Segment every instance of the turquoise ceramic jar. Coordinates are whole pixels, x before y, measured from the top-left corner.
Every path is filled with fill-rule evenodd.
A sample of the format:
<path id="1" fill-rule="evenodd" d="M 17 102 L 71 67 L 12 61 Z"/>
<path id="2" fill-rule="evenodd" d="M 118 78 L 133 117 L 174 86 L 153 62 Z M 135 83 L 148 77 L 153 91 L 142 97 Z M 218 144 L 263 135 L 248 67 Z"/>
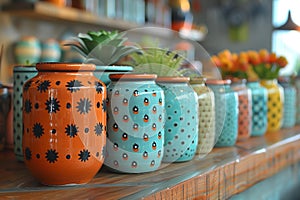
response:
<path id="1" fill-rule="evenodd" d="M 23 123 L 22 110 L 23 98 L 22 100 L 23 92 L 23 86 L 27 80 L 28 80 L 37 75 L 37 71 L 35 66 L 15 66 L 13 70 L 13 124 L 14 146 L 14 152 L 18 161 L 23 161 L 22 143 Z"/>
<path id="2" fill-rule="evenodd" d="M 260 136 L 265 134 L 267 129 L 267 107 L 268 95 L 267 90 L 263 87 L 262 87 L 258 81 L 248 81 L 247 83 L 247 87 L 251 90 L 252 100 L 252 123 L 251 136 Z"/>
<path id="3" fill-rule="evenodd" d="M 213 90 L 215 96 L 216 120 L 216 133 L 217 141 L 215 145 L 217 147 L 232 146 L 236 143 L 238 134 L 238 97 L 236 92 L 232 90 L 230 86 L 231 82 L 230 80 L 207 80 L 206 82 L 209 87 Z"/>
<path id="4" fill-rule="evenodd" d="M 165 94 L 165 108 L 166 112 L 165 133 L 164 153 L 163 162 L 177 162 L 188 161 L 192 159 L 195 155 L 197 149 L 198 139 L 198 98 L 192 87 L 188 83 L 190 78 L 186 77 L 159 77 L 156 81 L 163 90 Z"/>
<path id="5" fill-rule="evenodd" d="M 152 74 L 113 74 L 109 75 L 111 82 L 108 86 L 108 101 L 107 105 L 108 117 L 107 144 L 107 156 L 104 164 L 114 171 L 128 173 L 140 173 L 153 171 L 158 169 L 161 164 L 163 156 L 164 130 L 164 108 L 165 100 L 163 90 L 155 83 L 156 75 Z"/>
<path id="6" fill-rule="evenodd" d="M 199 77 L 197 78 L 191 78 L 190 83 L 192 87 L 197 94 L 198 98 L 198 118 L 199 122 L 198 131 L 199 131 L 198 140 L 197 153 L 196 151 L 197 156 L 203 157 L 207 154 L 212 150 L 215 143 L 215 105 L 214 94 L 212 90 L 206 86 L 205 81 L 206 79 L 203 77 Z"/>
<path id="7" fill-rule="evenodd" d="M 295 77 L 294 81 L 294 85 L 296 89 L 296 124 L 300 124 L 300 76 L 296 76 L 298 77 Z"/>
<path id="8" fill-rule="evenodd" d="M 284 97 L 283 112 L 283 117 L 282 128 L 289 128 L 294 126 L 296 122 L 296 88 L 292 85 L 290 81 L 291 81 L 289 77 L 280 77 L 278 78 L 278 82 L 283 88 Z"/>

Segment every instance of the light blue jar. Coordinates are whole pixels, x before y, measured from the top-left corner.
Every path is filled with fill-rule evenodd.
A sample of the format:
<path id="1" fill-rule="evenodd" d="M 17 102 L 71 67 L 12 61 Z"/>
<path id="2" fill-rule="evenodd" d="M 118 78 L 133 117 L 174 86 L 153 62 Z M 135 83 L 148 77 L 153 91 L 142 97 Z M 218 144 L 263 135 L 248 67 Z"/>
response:
<path id="1" fill-rule="evenodd" d="M 24 37 L 17 41 L 14 47 L 14 54 L 16 61 L 19 65 L 27 65 L 39 62 L 41 55 L 41 44 L 39 40 L 36 37 L 32 36 L 27 36 L 29 37 Z"/>
<path id="2" fill-rule="evenodd" d="M 41 43 L 41 55 L 40 62 L 59 62 L 61 58 L 62 51 L 60 47 L 60 44 L 54 39 L 48 39 L 42 42 Z"/>
<path id="3" fill-rule="evenodd" d="M 15 66 L 13 70 L 13 124 L 14 146 L 14 152 L 17 160 L 22 161 L 23 161 L 22 143 L 23 127 L 22 107 L 23 101 L 22 97 L 23 95 L 23 86 L 27 80 L 28 80 L 37 75 L 37 71 L 35 66 Z"/>
<path id="4" fill-rule="evenodd" d="M 139 173 L 148 172 L 156 170 L 160 167 L 163 156 L 164 130 L 164 104 L 165 99 L 163 90 L 155 83 L 156 75 L 152 74 L 110 74 L 111 83 L 108 86 L 108 95 L 107 108 L 108 116 L 107 143 L 105 163 L 112 171 L 127 173 Z"/>
<path id="5" fill-rule="evenodd" d="M 283 107 L 284 105 L 283 113 L 283 117 L 282 128 L 290 128 L 294 126 L 296 122 L 296 88 L 291 84 L 290 80 L 291 79 L 287 76 L 283 77 L 279 77 L 278 80 L 279 84 L 283 87 L 284 95 L 284 102 Z"/>
<path id="6" fill-rule="evenodd" d="M 236 143 L 238 134 L 238 96 L 236 92 L 232 90 L 230 86 L 232 80 L 207 80 L 206 82 L 209 88 L 213 90 L 215 97 L 216 119 L 216 136 L 217 140 L 215 146 L 216 147 L 221 147 L 232 146 Z"/>
<path id="7" fill-rule="evenodd" d="M 266 132 L 268 123 L 267 118 L 267 107 L 268 95 L 267 90 L 263 87 L 262 87 L 258 81 L 248 81 L 247 83 L 247 87 L 251 90 L 252 98 L 252 127 L 251 136 L 261 136 L 265 134 Z"/>
<path id="8" fill-rule="evenodd" d="M 164 153 L 163 162 L 180 162 L 192 160 L 195 155 L 197 150 L 198 140 L 198 97 L 192 87 L 188 83 L 190 78 L 186 77 L 160 77 L 156 80 L 158 84 L 164 90 L 165 96 L 165 108 L 166 112 L 165 133 Z"/>
<path id="9" fill-rule="evenodd" d="M 300 76 L 296 76 L 294 80 L 294 85 L 296 89 L 296 123 L 297 125 L 300 124 Z"/>

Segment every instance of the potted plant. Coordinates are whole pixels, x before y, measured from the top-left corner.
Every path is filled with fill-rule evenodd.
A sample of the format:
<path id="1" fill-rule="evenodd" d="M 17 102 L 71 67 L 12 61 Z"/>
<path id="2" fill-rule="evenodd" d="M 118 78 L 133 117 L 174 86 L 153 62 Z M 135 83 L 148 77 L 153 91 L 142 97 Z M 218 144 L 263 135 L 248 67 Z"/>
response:
<path id="1" fill-rule="evenodd" d="M 134 46 L 129 46 L 125 45 L 126 39 L 123 34 L 118 33 L 118 31 L 109 31 L 101 30 L 99 31 L 89 31 L 86 33 L 80 33 L 75 37 L 73 38 L 74 42 L 67 43 L 66 46 L 73 46 L 79 53 L 83 55 L 85 59 L 84 63 L 92 63 L 96 65 L 95 76 L 101 80 L 107 85 L 110 81 L 108 77 L 110 73 L 121 73 L 128 72 L 133 70 L 131 66 L 122 66 L 118 65 L 119 61 L 126 56 L 134 52 L 138 52 L 140 50 Z"/>

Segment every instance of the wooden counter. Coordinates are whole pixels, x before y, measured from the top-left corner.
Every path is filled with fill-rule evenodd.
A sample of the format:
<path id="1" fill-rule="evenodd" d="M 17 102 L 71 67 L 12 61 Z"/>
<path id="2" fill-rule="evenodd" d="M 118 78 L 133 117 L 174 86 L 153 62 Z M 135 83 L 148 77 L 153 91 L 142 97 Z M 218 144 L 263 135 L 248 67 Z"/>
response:
<path id="1" fill-rule="evenodd" d="M 237 193 L 241 192 L 258 182 L 271 176 L 285 168 L 292 165 L 298 166 L 297 164 L 300 160 L 300 125 L 290 129 L 283 129 L 277 132 L 267 134 L 261 137 L 252 137 L 246 141 L 237 143 L 235 147 L 223 148 L 216 148 L 208 155 L 204 159 L 196 158 L 189 162 L 179 163 L 175 163 L 168 165 L 163 165 L 159 171 L 142 174 L 118 174 L 109 172 L 104 166 L 89 184 L 64 187 L 50 187 L 40 185 L 30 174 L 23 163 L 16 160 L 12 151 L 0 152 L 0 199 L 107 199 L 173 199 L 226 199 Z"/>

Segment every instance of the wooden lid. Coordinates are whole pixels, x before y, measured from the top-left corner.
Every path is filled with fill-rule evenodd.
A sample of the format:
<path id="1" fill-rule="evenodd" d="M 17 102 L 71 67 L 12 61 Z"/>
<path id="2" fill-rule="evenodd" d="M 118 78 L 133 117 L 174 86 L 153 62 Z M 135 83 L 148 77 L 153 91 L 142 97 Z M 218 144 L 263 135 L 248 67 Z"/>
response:
<path id="1" fill-rule="evenodd" d="M 170 77 L 166 76 L 164 77 L 158 77 L 156 80 L 156 82 L 163 83 L 185 83 L 189 82 L 190 78 L 188 77 L 179 77 L 181 76 L 174 77 Z"/>
<path id="2" fill-rule="evenodd" d="M 112 81 L 118 80 L 122 79 L 120 80 L 154 80 L 158 77 L 157 76 L 156 74 L 142 74 L 128 73 L 124 74 L 126 73 L 119 73 L 117 74 L 110 74 L 109 77 Z"/>
<path id="3" fill-rule="evenodd" d="M 215 85 L 226 85 L 231 84 L 231 80 L 229 79 L 222 80 L 214 79 L 208 79 L 207 81 L 206 79 L 206 84 Z"/>

